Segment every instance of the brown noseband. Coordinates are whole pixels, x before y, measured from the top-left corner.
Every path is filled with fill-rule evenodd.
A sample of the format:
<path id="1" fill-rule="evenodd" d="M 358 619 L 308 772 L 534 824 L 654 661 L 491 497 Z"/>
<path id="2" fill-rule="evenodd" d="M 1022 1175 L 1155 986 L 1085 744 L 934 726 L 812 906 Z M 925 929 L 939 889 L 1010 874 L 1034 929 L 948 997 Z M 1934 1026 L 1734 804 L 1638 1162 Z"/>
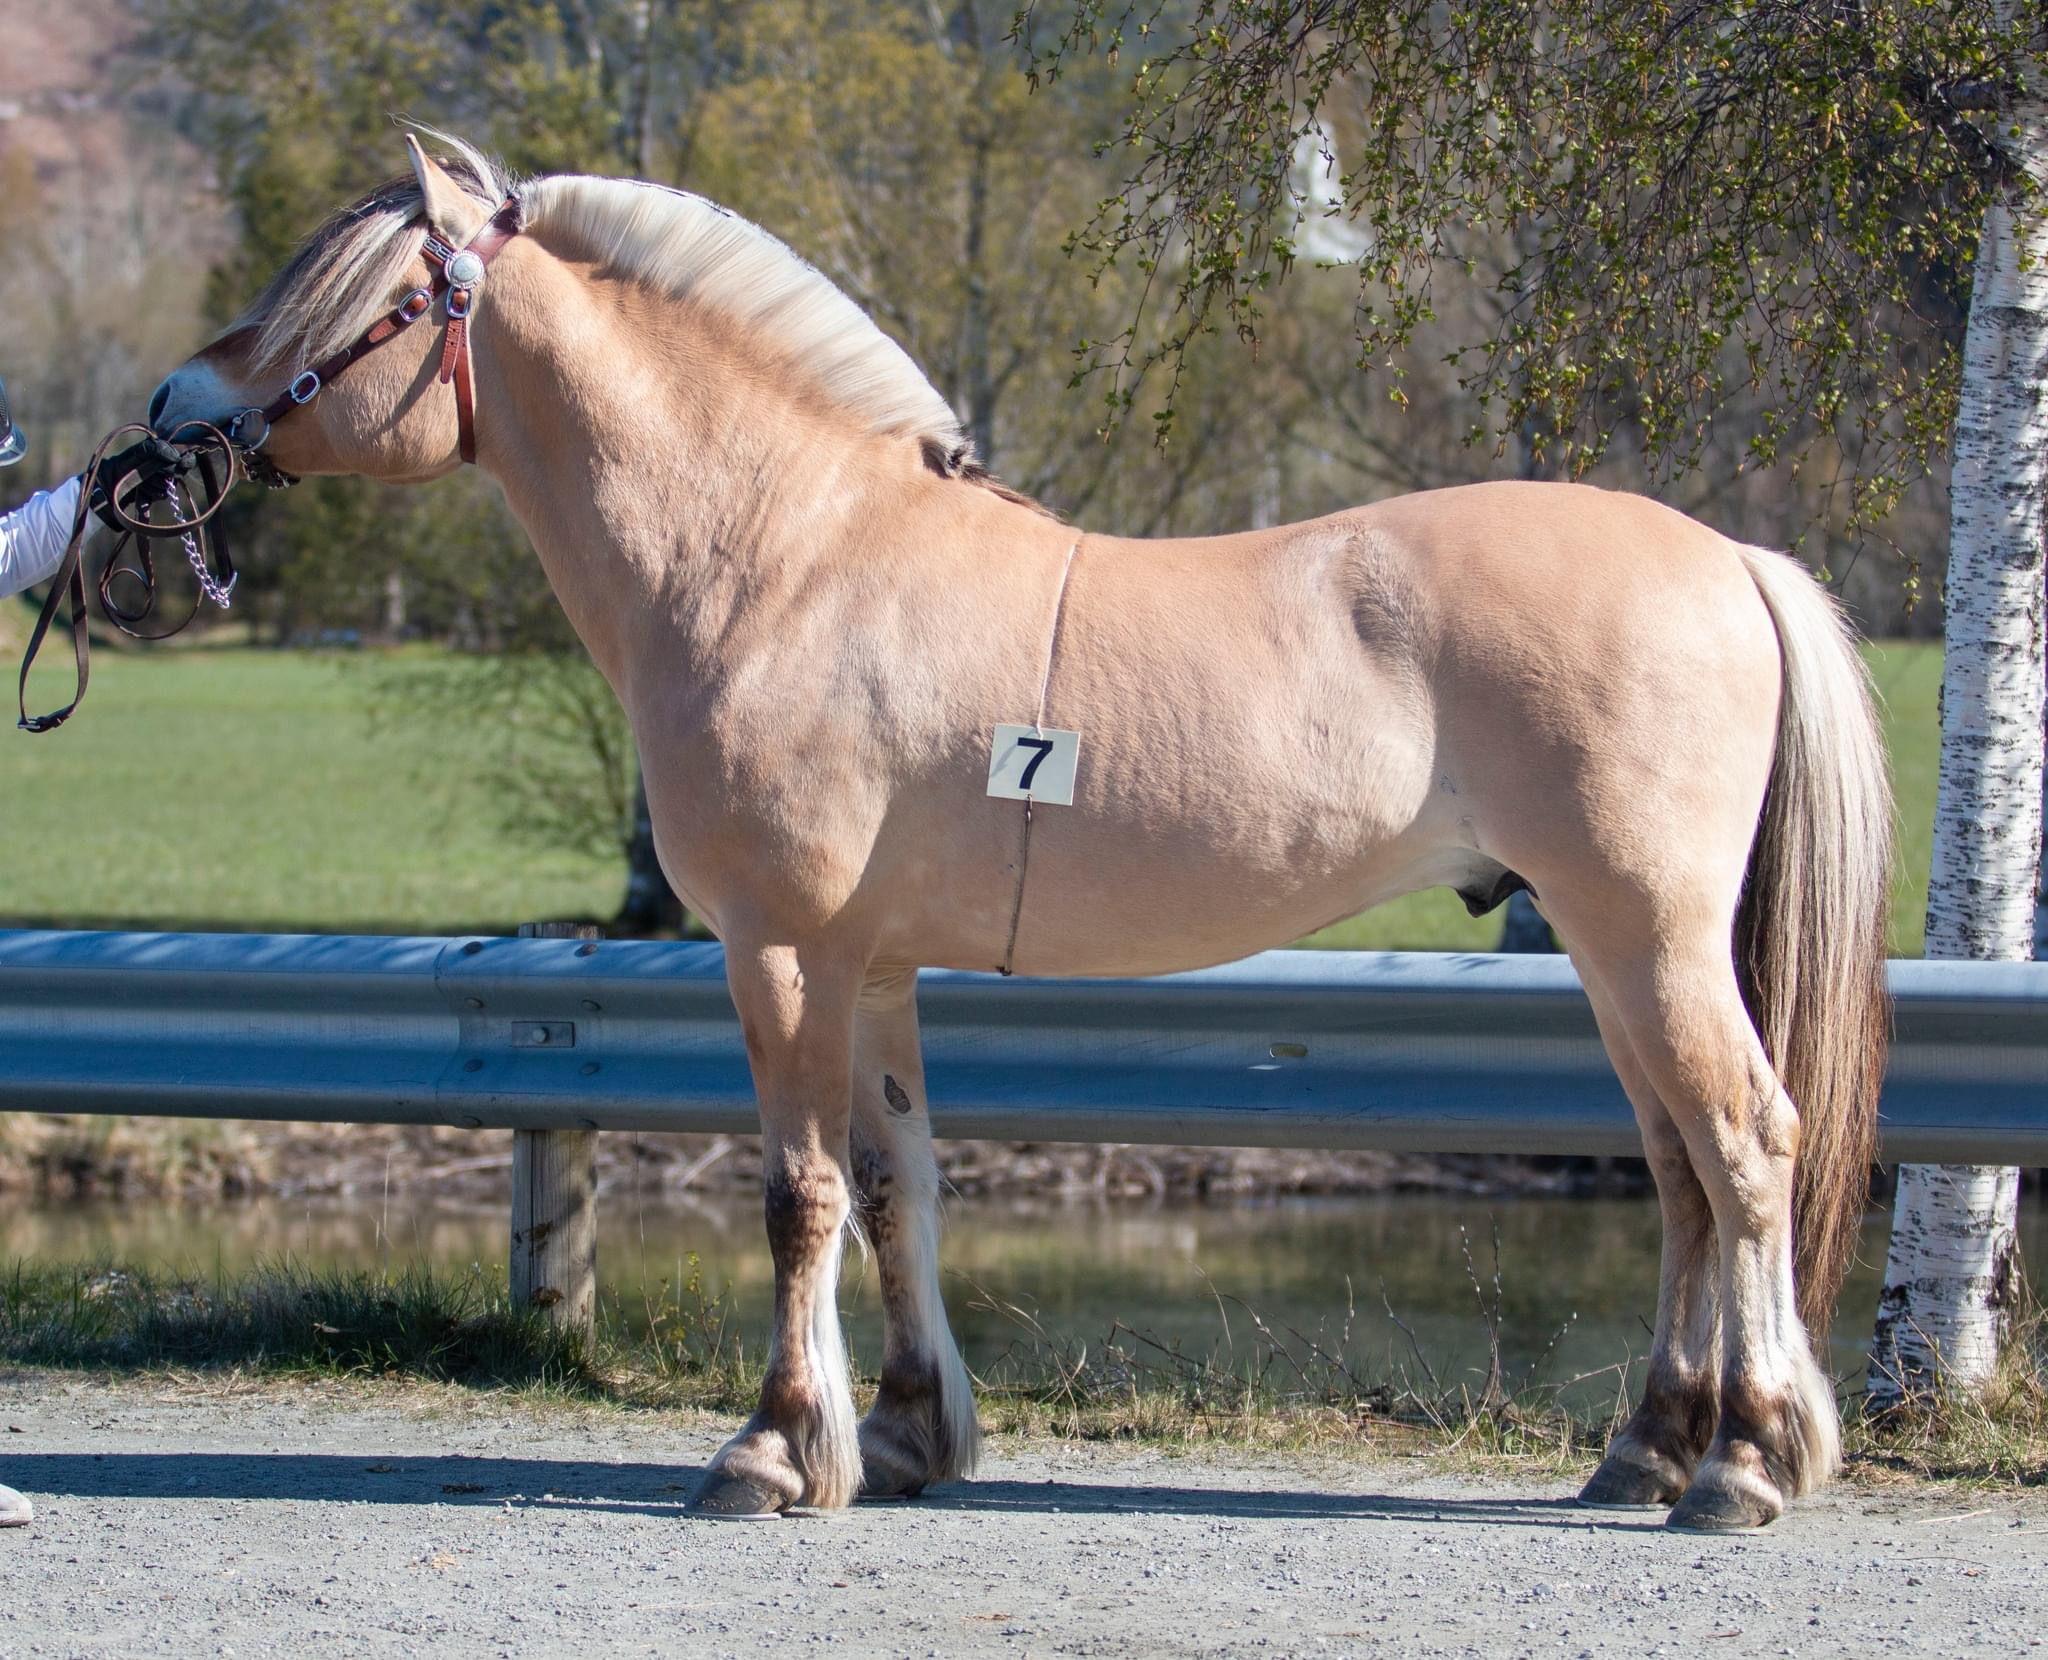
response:
<path id="1" fill-rule="evenodd" d="M 438 378 L 442 384 L 453 384 L 456 397 L 461 460 L 472 465 L 476 461 L 474 395 L 468 325 L 486 270 L 497 254 L 519 232 L 520 200 L 509 195 L 463 248 L 455 250 L 430 230 L 420 251 L 437 273 L 427 286 L 412 290 L 353 342 L 295 375 L 284 392 L 267 405 L 242 411 L 227 430 L 245 456 L 260 451 L 275 423 L 296 408 L 309 404 L 327 384 L 365 355 L 390 340 L 431 312 L 435 301 L 445 295 L 448 326 Z M 250 422 L 260 423 L 260 430 L 250 433 Z"/>

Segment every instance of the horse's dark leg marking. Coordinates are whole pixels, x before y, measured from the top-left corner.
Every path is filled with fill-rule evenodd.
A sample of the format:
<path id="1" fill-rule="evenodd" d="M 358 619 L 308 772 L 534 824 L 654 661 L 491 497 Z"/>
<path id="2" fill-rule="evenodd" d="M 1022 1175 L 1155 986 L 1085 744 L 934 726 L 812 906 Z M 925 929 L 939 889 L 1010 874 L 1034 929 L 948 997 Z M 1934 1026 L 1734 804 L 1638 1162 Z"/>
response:
<path id="1" fill-rule="evenodd" d="M 1715 1214 L 1722 1282 L 1723 1336 L 1719 1424 L 1691 1485 L 1669 1518 L 1674 1526 L 1720 1531 L 1763 1527 L 1781 1514 L 1787 1502 L 1828 1479 L 1839 1458 L 1839 1419 L 1832 1386 L 1814 1359 L 1809 1333 L 1799 1319 L 1792 1270 L 1792 1193 L 1799 1134 L 1798 1114 L 1767 1068 L 1751 1081 L 1747 1098 L 1688 1136 Z M 1707 1148 L 1719 1162 L 1709 1171 Z"/>
<path id="2" fill-rule="evenodd" d="M 1656 1331 L 1641 1403 L 1611 1442 L 1602 1464 L 1580 1494 L 1588 1505 L 1628 1508 L 1669 1507 L 1682 1497 L 1713 1436 L 1719 1409 L 1719 1324 L 1716 1241 L 1710 1207 L 1687 1158 L 1682 1141 L 1661 1108 L 1645 1122 L 1646 1150 L 1657 1185 L 1663 1221 L 1663 1263 Z"/>
<path id="3" fill-rule="evenodd" d="M 885 1350 L 875 1403 L 861 1426 L 863 1492 L 871 1496 L 914 1494 L 954 1464 L 945 1443 L 941 1376 L 920 1323 L 914 1278 L 920 1269 L 909 1234 L 921 1221 L 912 1211 L 917 1195 L 904 1190 L 897 1177 L 898 1154 L 857 1116 L 853 1129 L 853 1165 L 862 1225 L 878 1264 L 885 1323 Z"/>
<path id="4" fill-rule="evenodd" d="M 830 1368 L 843 1365 L 843 1351 L 837 1350 L 836 1297 L 842 1228 L 848 1207 L 845 1182 L 836 1163 L 818 1158 L 770 1172 L 765 1184 L 765 1216 L 776 1280 L 773 1346 L 756 1411 L 746 1427 L 715 1459 L 713 1476 L 692 1508 L 714 1514 L 757 1514 L 804 1503 L 834 1508 L 852 1499 L 851 1449 L 843 1445 L 851 1413 L 842 1372 L 836 1379 Z"/>
<path id="5" fill-rule="evenodd" d="M 1734 1532 L 1766 1525 L 1795 1497 L 1828 1478 L 1838 1458 L 1838 1422 L 1832 1388 L 1817 1365 L 1799 1311 L 1793 1278 L 1792 1199 L 1801 1128 L 1797 1112 L 1771 1068 L 1735 980 L 1724 925 L 1708 906 L 1679 911 L 1631 936 L 1626 911 L 1609 907 L 1605 918 L 1584 918 L 1612 955 L 1586 976 L 1619 1013 L 1629 1055 L 1664 1112 L 1645 1126 L 1646 1148 L 1669 1160 L 1664 1120 L 1675 1130 L 1711 1215 L 1718 1344 L 1717 1428 L 1668 1520 L 1677 1527 Z M 1679 1367 L 1662 1375 L 1664 1453 L 1680 1452 L 1693 1437 L 1704 1398 L 1703 1344 L 1684 1341 L 1684 1325 L 1703 1325 L 1707 1302 L 1667 1279 L 1659 1329 L 1678 1340 L 1659 1346 Z M 1567 917 L 1562 930 L 1577 952 L 1579 938 Z"/>

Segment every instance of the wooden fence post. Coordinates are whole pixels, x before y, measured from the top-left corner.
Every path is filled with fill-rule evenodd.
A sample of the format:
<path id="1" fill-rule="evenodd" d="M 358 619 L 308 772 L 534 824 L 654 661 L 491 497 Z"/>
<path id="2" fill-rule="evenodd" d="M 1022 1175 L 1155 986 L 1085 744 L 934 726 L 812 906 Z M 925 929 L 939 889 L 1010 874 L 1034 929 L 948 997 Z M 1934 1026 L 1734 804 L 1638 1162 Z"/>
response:
<path id="1" fill-rule="evenodd" d="M 511 1214 L 510 1289 L 515 1308 L 540 1307 L 555 1331 L 580 1335 L 587 1344 L 594 1336 L 596 1292 L 596 1165 L 598 1132 L 594 1130 L 514 1130 Z M 518 937 L 600 939 L 604 931 L 595 925 L 532 923 L 519 926 Z"/>

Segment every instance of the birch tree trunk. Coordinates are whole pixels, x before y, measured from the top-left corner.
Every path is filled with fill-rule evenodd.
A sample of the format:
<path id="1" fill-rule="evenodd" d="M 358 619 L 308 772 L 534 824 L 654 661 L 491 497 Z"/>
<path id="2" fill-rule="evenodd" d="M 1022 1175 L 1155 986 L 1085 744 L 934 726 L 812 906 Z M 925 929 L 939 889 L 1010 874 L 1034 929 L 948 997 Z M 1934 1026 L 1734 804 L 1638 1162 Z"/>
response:
<path id="1" fill-rule="evenodd" d="M 1947 581 L 1941 756 L 1926 942 L 1929 957 L 2024 961 L 2032 955 L 2042 835 L 2044 493 L 2048 493 L 2048 225 L 2037 204 L 2018 210 L 2011 191 L 1984 216 L 1964 352 L 1964 376 L 1953 450 L 1951 544 Z M 1879 1410 L 1937 1389 L 1975 1390 L 1991 1378 L 2017 1290 L 2017 1171 L 1992 1166 L 1902 1167 L 1870 1366 L 1870 1405 Z M 2013 167 L 2038 181 L 2048 174 L 2048 107 L 2031 96 L 2000 117 Z"/>

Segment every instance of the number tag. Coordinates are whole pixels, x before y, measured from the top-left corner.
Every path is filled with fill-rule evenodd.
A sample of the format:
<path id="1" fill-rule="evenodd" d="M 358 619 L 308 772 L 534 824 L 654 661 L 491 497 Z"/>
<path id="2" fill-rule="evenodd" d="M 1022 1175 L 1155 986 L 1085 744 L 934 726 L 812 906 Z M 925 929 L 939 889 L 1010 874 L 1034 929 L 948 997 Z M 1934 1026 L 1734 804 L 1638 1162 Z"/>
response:
<path id="1" fill-rule="evenodd" d="M 987 794 L 992 797 L 1027 800 L 1044 804 L 1067 805 L 1073 804 L 1080 735 L 1074 731 L 1023 725 L 997 724 L 994 729 Z"/>

